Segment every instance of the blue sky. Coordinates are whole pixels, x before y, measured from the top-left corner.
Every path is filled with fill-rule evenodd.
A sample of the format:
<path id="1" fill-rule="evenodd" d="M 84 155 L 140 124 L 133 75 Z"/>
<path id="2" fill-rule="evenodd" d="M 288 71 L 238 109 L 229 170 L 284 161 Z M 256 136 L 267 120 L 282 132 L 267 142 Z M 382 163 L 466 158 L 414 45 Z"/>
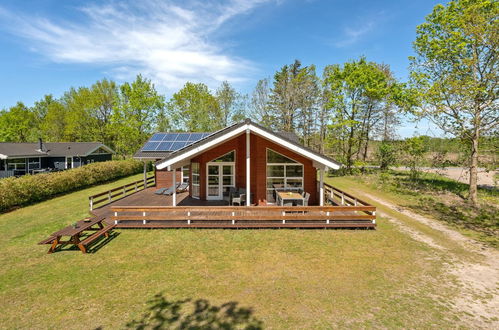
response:
<path id="1" fill-rule="evenodd" d="M 203 82 L 213 89 L 226 79 L 244 93 L 250 93 L 258 79 L 269 77 L 283 65 L 298 59 L 305 65 L 315 64 L 320 74 L 325 65 L 344 62 L 364 55 L 370 60 L 389 64 L 397 77 L 402 80 L 407 79 L 408 56 L 412 55 L 412 42 L 415 38 L 415 28 L 439 1 L 423 0 L 364 1 L 356 0 L 240 0 L 172 1 L 150 0 L 134 1 L 2 0 L 0 7 L 0 108 L 8 108 L 20 100 L 29 105 L 47 94 L 59 96 L 71 86 L 85 86 L 105 77 L 121 82 L 133 79 L 136 74 L 141 73 L 154 81 L 159 91 L 169 96 L 187 81 Z M 406 122 L 399 131 L 400 136 L 411 136 L 417 131 L 422 134 L 439 135 L 438 131 L 425 121 L 417 124 Z"/>

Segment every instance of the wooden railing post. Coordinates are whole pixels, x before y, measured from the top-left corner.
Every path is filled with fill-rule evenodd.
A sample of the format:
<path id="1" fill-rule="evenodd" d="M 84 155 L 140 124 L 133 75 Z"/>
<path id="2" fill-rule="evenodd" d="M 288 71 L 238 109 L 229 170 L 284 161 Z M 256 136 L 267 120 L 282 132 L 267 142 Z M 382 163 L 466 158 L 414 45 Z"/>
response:
<path id="1" fill-rule="evenodd" d="M 92 195 L 89 199 L 90 207 L 90 211 L 93 211 L 93 199 Z"/>
<path id="2" fill-rule="evenodd" d="M 341 204 L 344 205 L 345 203 L 344 193 L 342 190 L 341 195 Z"/>

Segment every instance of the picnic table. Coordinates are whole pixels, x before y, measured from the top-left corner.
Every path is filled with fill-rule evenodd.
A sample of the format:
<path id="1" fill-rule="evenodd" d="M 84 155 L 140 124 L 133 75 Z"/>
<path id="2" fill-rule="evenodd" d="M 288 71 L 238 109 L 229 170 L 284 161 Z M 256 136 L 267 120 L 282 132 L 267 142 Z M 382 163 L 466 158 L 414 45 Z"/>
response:
<path id="1" fill-rule="evenodd" d="M 301 205 L 303 205 L 304 199 L 304 197 L 300 194 L 296 192 L 288 191 L 277 191 L 276 193 L 280 201 L 280 205 L 283 206 L 284 206 L 284 202 L 287 200 L 294 201 L 301 201 Z"/>
<path id="2" fill-rule="evenodd" d="M 77 221 L 76 226 L 69 226 L 51 234 L 50 237 L 38 243 L 39 244 L 49 244 L 51 245 L 47 253 L 52 253 L 59 247 L 70 244 L 78 247 L 83 253 L 87 253 L 87 246 L 103 235 L 109 238 L 109 233 L 116 225 L 104 225 L 103 222 L 106 217 L 97 217 L 87 220 Z M 81 241 L 81 237 L 87 234 L 86 232 L 95 232 Z M 66 240 L 60 240 L 64 237 L 70 237 Z"/>

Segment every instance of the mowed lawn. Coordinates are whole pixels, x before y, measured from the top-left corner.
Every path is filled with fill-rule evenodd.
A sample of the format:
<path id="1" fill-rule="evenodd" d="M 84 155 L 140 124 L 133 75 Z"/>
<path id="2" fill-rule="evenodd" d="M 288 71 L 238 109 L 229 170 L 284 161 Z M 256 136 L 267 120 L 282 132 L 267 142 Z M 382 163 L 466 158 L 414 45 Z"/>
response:
<path id="1" fill-rule="evenodd" d="M 118 328 L 160 325 L 165 327 L 216 326 L 265 328 L 396 327 L 425 327 L 452 328 L 457 316 L 450 311 L 447 301 L 455 292 L 445 285 L 452 280 L 444 272 L 445 256 L 397 231 L 395 227 L 380 217 L 377 230 L 121 230 L 116 237 L 94 253 L 84 255 L 77 250 L 46 254 L 48 247 L 35 244 L 49 234 L 86 216 L 88 209 L 88 196 L 140 178 L 135 176 L 52 199 L 42 203 L 26 207 L 0 216 L 0 328 Z"/>

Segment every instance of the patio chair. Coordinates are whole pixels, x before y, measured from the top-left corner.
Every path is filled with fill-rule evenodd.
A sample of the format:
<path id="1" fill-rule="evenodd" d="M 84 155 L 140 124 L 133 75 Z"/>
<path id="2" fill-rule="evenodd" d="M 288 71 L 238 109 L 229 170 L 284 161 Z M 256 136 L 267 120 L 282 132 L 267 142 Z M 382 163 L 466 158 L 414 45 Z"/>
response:
<path id="1" fill-rule="evenodd" d="M 184 192 L 188 190 L 189 184 L 187 183 L 181 183 L 177 188 L 177 192 L 180 192 L 178 193 Z"/>
<path id="2" fill-rule="evenodd" d="M 236 203 L 239 206 L 241 206 L 245 204 L 246 200 L 246 194 L 240 194 L 239 197 L 236 197 L 232 198 L 232 205 L 233 207 Z"/>
<path id="3" fill-rule="evenodd" d="M 306 192 L 308 193 L 305 193 L 304 201 L 303 206 L 308 206 L 309 199 L 310 197 L 310 193 Z"/>
<path id="4" fill-rule="evenodd" d="M 164 192 L 169 188 L 161 188 L 157 190 L 154 192 L 154 193 L 158 195 L 160 195 L 164 194 Z"/>
<path id="5" fill-rule="evenodd" d="M 163 193 L 165 195 L 172 195 L 175 190 L 180 186 L 180 183 L 177 183 L 175 187 L 173 186 L 170 187 L 166 189 Z"/>
<path id="6" fill-rule="evenodd" d="M 245 205 L 246 201 L 246 193 L 243 193 L 238 196 L 240 197 L 233 198 L 232 201 L 232 205 L 237 204 L 240 206 L 241 206 Z M 250 204 L 252 199 L 253 193 L 251 193 L 250 198 Z"/>

